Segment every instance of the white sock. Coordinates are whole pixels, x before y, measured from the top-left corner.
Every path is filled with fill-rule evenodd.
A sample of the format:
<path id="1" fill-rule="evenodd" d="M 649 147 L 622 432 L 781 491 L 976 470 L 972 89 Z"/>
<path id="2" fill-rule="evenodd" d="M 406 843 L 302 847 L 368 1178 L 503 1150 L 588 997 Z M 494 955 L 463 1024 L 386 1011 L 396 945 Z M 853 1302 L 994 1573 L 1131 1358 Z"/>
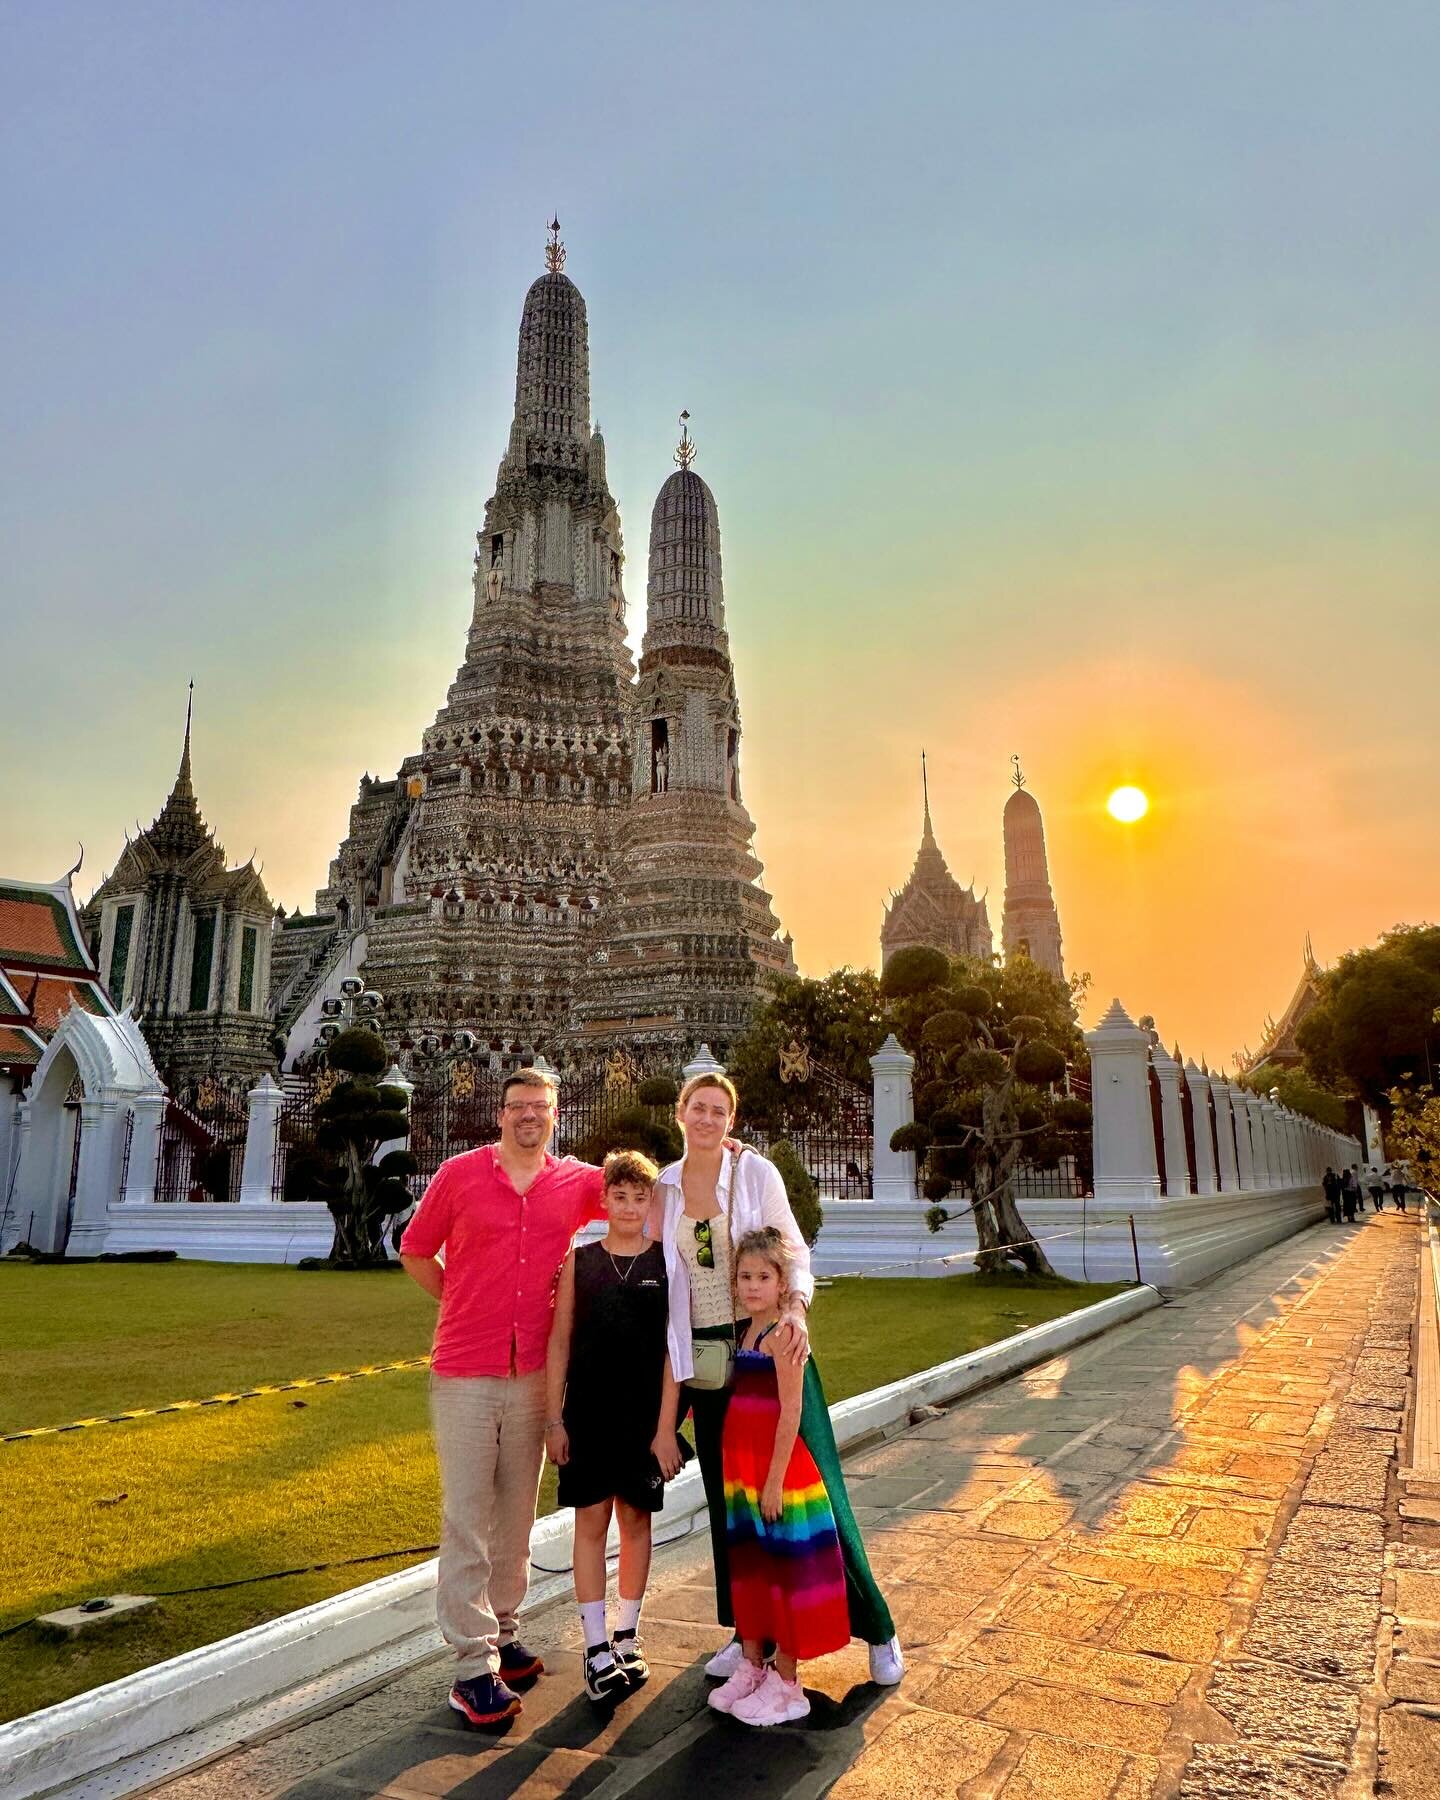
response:
<path id="1" fill-rule="evenodd" d="M 643 1602 L 643 1597 L 633 1600 L 620 1596 L 618 1600 L 617 1632 L 637 1633 Z"/>
<path id="2" fill-rule="evenodd" d="M 584 1640 L 584 1646 L 587 1650 L 595 1646 L 608 1645 L 608 1629 L 606 1619 L 606 1604 L 603 1599 L 595 1602 L 579 1604 Z"/>

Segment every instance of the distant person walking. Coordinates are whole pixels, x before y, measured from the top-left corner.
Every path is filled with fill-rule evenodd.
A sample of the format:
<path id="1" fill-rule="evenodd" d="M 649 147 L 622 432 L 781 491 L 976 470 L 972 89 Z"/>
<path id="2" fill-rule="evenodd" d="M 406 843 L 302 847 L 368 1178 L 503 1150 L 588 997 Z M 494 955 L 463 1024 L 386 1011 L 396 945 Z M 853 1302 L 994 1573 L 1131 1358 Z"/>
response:
<path id="1" fill-rule="evenodd" d="M 1403 1213 L 1407 1211 L 1408 1182 L 1404 1171 L 1398 1164 L 1390 1173 L 1391 1191 L 1396 1209 Z"/>
<path id="2" fill-rule="evenodd" d="M 1356 1217 L 1360 1196 L 1359 1183 L 1352 1165 L 1343 1171 L 1341 1178 L 1341 1195 L 1344 1218 L 1347 1223 L 1353 1223 Z"/>
<path id="3" fill-rule="evenodd" d="M 1383 1208 L 1385 1186 L 1382 1172 L 1378 1168 L 1370 1171 L 1369 1190 L 1373 1211 L 1380 1212 Z"/>
<path id="4" fill-rule="evenodd" d="M 1322 1189 L 1325 1196 L 1328 1220 L 1334 1225 L 1342 1222 L 1341 1199 L 1341 1182 L 1332 1166 L 1327 1166 L 1322 1181 Z"/>

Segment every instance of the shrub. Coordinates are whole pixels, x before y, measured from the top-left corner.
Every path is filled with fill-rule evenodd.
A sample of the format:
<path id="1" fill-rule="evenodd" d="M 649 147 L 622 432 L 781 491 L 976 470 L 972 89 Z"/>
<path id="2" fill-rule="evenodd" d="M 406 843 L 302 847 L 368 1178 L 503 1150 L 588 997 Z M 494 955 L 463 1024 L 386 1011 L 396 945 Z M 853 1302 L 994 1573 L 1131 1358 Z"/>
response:
<path id="1" fill-rule="evenodd" d="M 952 1009 L 933 1014 L 926 1022 L 921 1032 L 922 1042 L 929 1047 L 944 1051 L 969 1042 L 974 1034 L 975 1027 L 972 1015 L 964 1011 Z"/>
<path id="2" fill-rule="evenodd" d="M 1090 1103 L 1076 1097 L 1061 1097 L 1055 1103 L 1053 1116 L 1057 1126 L 1065 1130 L 1076 1131 L 1089 1129 L 1092 1122 Z"/>
<path id="3" fill-rule="evenodd" d="M 902 1153 L 908 1151 L 912 1152 L 918 1157 L 923 1157 L 930 1147 L 932 1140 L 932 1131 L 919 1122 L 913 1122 L 896 1129 L 891 1135 L 890 1150 Z"/>
<path id="4" fill-rule="evenodd" d="M 925 1198 L 931 1201 L 939 1201 L 948 1197 L 952 1190 L 952 1184 L 946 1176 L 936 1174 L 927 1176 L 924 1181 L 922 1191 Z"/>
<path id="5" fill-rule="evenodd" d="M 646 1078 L 637 1087 L 636 1098 L 641 1105 L 653 1107 L 674 1106 L 678 1100 L 679 1086 L 670 1076 L 659 1075 Z"/>
<path id="6" fill-rule="evenodd" d="M 988 1018 L 994 1009 L 994 1001 L 992 995 L 983 987 L 976 984 L 962 986 L 956 992 L 954 998 L 955 1008 L 975 1018 Z"/>
<path id="7" fill-rule="evenodd" d="M 780 1173 L 796 1222 L 807 1244 L 813 1246 L 824 1220 L 817 1185 L 805 1167 L 793 1144 L 788 1139 L 781 1139 L 770 1147 L 769 1159 Z"/>
<path id="8" fill-rule="evenodd" d="M 888 998 L 906 998 L 923 993 L 946 982 L 950 974 L 950 961 L 942 951 L 925 946 L 913 946 L 897 952 L 886 965 L 881 976 L 881 994 Z"/>
<path id="9" fill-rule="evenodd" d="M 984 1088 L 998 1085 L 1005 1077 L 1008 1071 L 1007 1059 L 999 1052 L 988 1048 L 978 1047 L 965 1053 L 959 1060 L 956 1071 L 958 1079 L 967 1087 Z"/>
<path id="10" fill-rule="evenodd" d="M 1053 1045 L 1043 1041 L 1023 1043 L 1015 1055 L 1015 1070 L 1021 1079 L 1036 1086 L 1046 1086 L 1063 1078 L 1066 1066 L 1064 1055 Z"/>

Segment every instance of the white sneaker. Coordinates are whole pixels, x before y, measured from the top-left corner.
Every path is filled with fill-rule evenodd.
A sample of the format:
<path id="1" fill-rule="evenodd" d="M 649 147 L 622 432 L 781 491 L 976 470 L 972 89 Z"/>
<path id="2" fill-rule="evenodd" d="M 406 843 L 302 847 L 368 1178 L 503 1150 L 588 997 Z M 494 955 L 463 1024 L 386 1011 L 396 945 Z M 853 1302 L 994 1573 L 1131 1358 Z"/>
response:
<path id="1" fill-rule="evenodd" d="M 729 1713 L 737 1703 L 750 1697 L 766 1678 L 767 1670 L 762 1666 L 753 1664 L 743 1657 L 738 1668 L 723 1685 L 712 1690 L 707 1697 L 710 1708 L 723 1713 Z"/>
<path id="2" fill-rule="evenodd" d="M 892 1637 L 888 1642 L 869 1646 L 869 1668 L 871 1680 L 879 1685 L 890 1686 L 899 1684 L 904 1674 L 904 1661 L 897 1635 Z"/>
<path id="3" fill-rule="evenodd" d="M 732 1717 L 750 1726 L 763 1727 L 792 1723 L 809 1716 L 810 1704 L 798 1679 L 788 1682 L 772 1667 L 766 1671 L 764 1678 L 747 1697 L 737 1699 L 730 1709 Z"/>
<path id="4" fill-rule="evenodd" d="M 704 1673 L 710 1677 L 727 1681 L 745 1662 L 743 1646 L 738 1638 L 733 1640 L 709 1660 L 704 1667 Z"/>

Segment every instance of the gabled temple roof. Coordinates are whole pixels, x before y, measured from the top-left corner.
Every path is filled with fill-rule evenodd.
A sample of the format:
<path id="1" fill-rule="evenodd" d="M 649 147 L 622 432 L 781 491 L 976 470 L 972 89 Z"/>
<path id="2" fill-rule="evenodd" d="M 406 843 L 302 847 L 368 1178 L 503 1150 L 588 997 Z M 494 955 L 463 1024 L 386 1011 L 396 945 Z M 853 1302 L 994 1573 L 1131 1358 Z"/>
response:
<path id="1" fill-rule="evenodd" d="M 1303 1060 L 1296 1036 L 1299 1025 L 1321 999 L 1323 971 L 1315 959 L 1310 938 L 1307 933 L 1303 951 L 1303 969 L 1297 986 L 1279 1021 L 1268 1020 L 1260 1049 L 1246 1066 L 1252 1069 L 1267 1063 L 1296 1066 Z"/>
<path id="2" fill-rule="evenodd" d="M 72 1003 L 100 1016 L 113 1016 L 115 1010 L 87 950 L 68 876 L 55 883 L 24 883 L 0 877 L 0 1066 L 27 1067 L 37 1063 L 46 1042 Z"/>
<path id="3" fill-rule="evenodd" d="M 269 912 L 274 908 L 252 859 L 234 869 L 227 868 L 225 853 L 204 822 L 193 787 L 191 756 L 191 710 L 188 705 L 181 759 L 171 791 L 151 826 L 128 841 L 115 868 L 91 896 L 86 911 L 91 913 L 99 900 L 113 895 L 143 891 L 157 873 L 178 874 L 191 891 L 193 900 L 216 901 L 244 911 Z"/>

